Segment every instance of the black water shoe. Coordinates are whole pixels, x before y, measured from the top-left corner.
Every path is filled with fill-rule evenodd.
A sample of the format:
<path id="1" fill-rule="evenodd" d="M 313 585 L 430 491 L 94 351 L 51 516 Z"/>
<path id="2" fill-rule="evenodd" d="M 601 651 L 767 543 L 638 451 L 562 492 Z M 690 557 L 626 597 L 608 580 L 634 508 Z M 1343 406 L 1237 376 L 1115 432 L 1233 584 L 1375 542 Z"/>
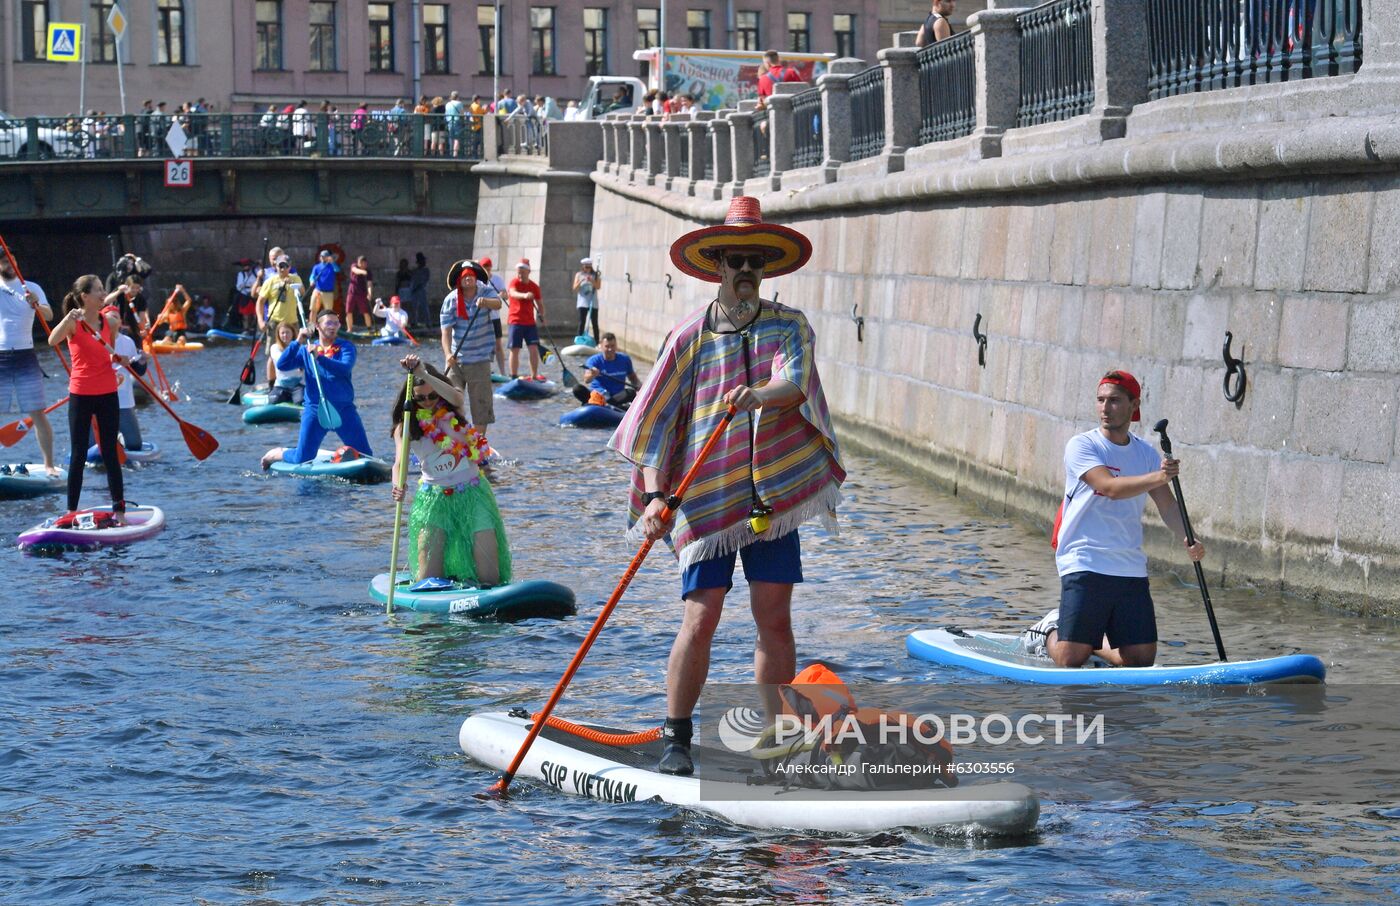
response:
<path id="1" fill-rule="evenodd" d="M 675 741 L 667 741 L 664 746 L 662 754 L 658 764 L 658 771 L 664 774 L 688 776 L 694 773 L 694 766 L 689 744 L 682 743 Z"/>

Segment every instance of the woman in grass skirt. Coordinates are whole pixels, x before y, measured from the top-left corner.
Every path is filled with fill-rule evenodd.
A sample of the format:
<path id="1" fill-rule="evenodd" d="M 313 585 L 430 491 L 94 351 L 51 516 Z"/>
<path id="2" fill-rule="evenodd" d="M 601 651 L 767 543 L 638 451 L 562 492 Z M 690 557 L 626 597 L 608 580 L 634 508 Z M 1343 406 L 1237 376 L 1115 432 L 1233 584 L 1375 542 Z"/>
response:
<path id="1" fill-rule="evenodd" d="M 417 563 L 415 591 L 429 591 L 452 587 L 454 581 L 464 586 L 489 587 L 510 582 L 511 559 L 505 531 L 491 485 L 481 470 L 489 450 L 485 437 L 462 415 L 463 395 L 442 373 L 410 354 L 400 362 L 413 376 L 413 404 L 409 419 L 410 453 L 421 469 L 420 485 L 414 496 L 409 523 L 409 563 Z M 392 434 L 396 451 L 400 451 L 406 389 L 401 386 L 394 406 Z M 403 499 L 404 488 L 394 487 L 394 500 Z"/>

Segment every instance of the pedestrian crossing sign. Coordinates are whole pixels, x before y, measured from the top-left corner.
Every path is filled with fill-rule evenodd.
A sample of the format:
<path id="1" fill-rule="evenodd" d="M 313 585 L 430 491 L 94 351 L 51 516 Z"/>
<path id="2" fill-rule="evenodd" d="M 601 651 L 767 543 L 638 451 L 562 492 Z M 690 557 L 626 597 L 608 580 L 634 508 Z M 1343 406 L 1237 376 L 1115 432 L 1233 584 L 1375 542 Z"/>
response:
<path id="1" fill-rule="evenodd" d="M 82 57 L 82 25 L 77 23 L 63 23 L 55 22 L 48 25 L 47 36 L 47 59 L 56 62 L 80 62 Z"/>

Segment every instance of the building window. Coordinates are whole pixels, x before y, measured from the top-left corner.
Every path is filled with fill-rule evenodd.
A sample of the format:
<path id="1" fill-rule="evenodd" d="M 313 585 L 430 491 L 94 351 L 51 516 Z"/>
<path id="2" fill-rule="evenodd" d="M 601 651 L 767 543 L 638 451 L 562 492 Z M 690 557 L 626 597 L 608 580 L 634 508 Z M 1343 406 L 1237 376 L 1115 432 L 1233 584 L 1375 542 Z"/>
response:
<path id="1" fill-rule="evenodd" d="M 424 34 L 423 39 L 423 46 L 425 72 L 431 74 L 445 74 L 450 72 L 448 9 L 447 4 L 425 4 L 422 8 Z"/>
<path id="2" fill-rule="evenodd" d="M 336 4 L 331 0 L 312 0 L 309 4 L 309 51 L 308 70 L 313 71 L 321 71 L 328 72 L 337 70 L 336 23 Z"/>
<path id="3" fill-rule="evenodd" d="M 710 10 L 687 10 L 687 23 L 689 43 L 690 48 L 707 48 L 711 47 L 710 18 Z"/>
<path id="4" fill-rule="evenodd" d="M 492 75 L 495 71 L 495 8 L 491 6 L 479 6 L 477 8 L 477 21 L 479 40 L 479 64 L 478 75 Z"/>
<path id="5" fill-rule="evenodd" d="M 257 0 L 255 6 L 256 28 L 256 41 L 255 70 L 282 70 L 282 0 Z"/>
<path id="6" fill-rule="evenodd" d="M 21 0 L 21 21 L 22 61 L 39 61 L 46 60 L 48 15 L 47 0 Z"/>
<path id="7" fill-rule="evenodd" d="M 556 75 L 554 40 L 554 7 L 531 7 L 529 11 L 530 16 L 532 75 Z"/>
<path id="8" fill-rule="evenodd" d="M 158 0 L 157 13 L 157 63 L 163 65 L 181 65 L 185 64 L 183 0 Z"/>
<path id="9" fill-rule="evenodd" d="M 607 20 L 608 9 L 604 8 L 584 8 L 584 40 L 586 76 L 603 75 L 609 71 L 608 51 Z"/>
<path id="10" fill-rule="evenodd" d="M 736 15 L 735 50 L 752 51 L 757 51 L 761 50 L 760 37 L 760 13 L 756 11 L 738 11 Z"/>
<path id="11" fill-rule="evenodd" d="M 855 56 L 855 16 L 851 14 L 834 14 L 833 21 L 836 54 L 837 58 L 849 58 Z"/>
<path id="12" fill-rule="evenodd" d="M 369 3 L 368 8 L 369 30 L 369 64 L 371 72 L 395 72 L 393 13 L 393 3 Z"/>
<path id="13" fill-rule="evenodd" d="M 112 8 L 113 0 L 93 0 L 90 6 L 92 17 L 88 27 L 91 39 L 90 61 L 96 63 L 116 63 L 116 48 L 115 37 L 106 20 Z"/>
<path id="14" fill-rule="evenodd" d="M 637 20 L 637 49 L 644 50 L 659 46 L 660 31 L 659 24 L 659 8 L 642 8 L 638 7 L 636 12 Z M 639 76 L 644 79 L 647 74 L 647 65 L 642 62 L 639 66 Z"/>
<path id="15" fill-rule="evenodd" d="M 811 14 L 803 12 L 789 13 L 787 15 L 788 39 L 788 51 L 795 53 L 809 53 L 811 48 Z"/>

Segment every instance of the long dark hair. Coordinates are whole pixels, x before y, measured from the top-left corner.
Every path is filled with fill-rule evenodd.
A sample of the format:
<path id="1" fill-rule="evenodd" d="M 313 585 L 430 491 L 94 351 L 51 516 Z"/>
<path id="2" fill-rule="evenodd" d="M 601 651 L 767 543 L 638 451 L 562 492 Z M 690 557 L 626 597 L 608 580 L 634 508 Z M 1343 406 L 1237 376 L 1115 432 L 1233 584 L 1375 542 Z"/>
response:
<path id="1" fill-rule="evenodd" d="M 391 417 L 391 427 L 389 433 L 391 437 L 403 422 L 403 410 L 409 390 L 404 382 L 396 395 Z M 425 361 L 422 366 L 433 377 L 446 383 L 451 383 L 447 375 Z M 460 409 L 451 405 L 446 398 L 440 397 L 439 402 L 455 414 L 459 420 L 466 424 L 470 422 Z M 424 435 L 416 417 L 409 424 L 410 439 L 417 440 Z M 414 386 L 423 386 L 427 381 L 415 378 Z"/>
<path id="2" fill-rule="evenodd" d="M 83 304 L 82 297 L 89 289 L 94 281 L 102 288 L 103 283 L 100 277 L 94 274 L 88 274 L 76 279 L 69 290 L 65 295 L 63 301 L 63 310 L 64 314 L 74 309 L 81 311 Z"/>

